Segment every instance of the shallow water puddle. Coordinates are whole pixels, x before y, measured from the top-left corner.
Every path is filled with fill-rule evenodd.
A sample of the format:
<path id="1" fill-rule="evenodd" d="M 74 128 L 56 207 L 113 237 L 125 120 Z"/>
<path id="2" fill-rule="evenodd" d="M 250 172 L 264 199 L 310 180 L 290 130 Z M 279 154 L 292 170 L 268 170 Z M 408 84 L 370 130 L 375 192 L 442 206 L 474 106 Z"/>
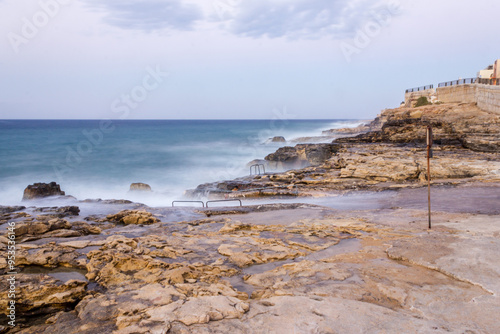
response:
<path id="1" fill-rule="evenodd" d="M 243 278 L 248 275 L 254 275 L 259 274 L 276 269 L 277 268 L 286 264 L 294 263 L 306 260 L 309 261 L 318 261 L 338 255 L 352 253 L 361 250 L 362 246 L 360 240 L 355 238 L 343 239 L 337 244 L 321 251 L 315 252 L 303 257 L 298 257 L 294 259 L 290 259 L 251 266 L 243 269 L 241 274 L 226 279 L 236 290 L 247 293 L 249 297 L 256 288 L 253 285 L 247 284 Z"/>
<path id="2" fill-rule="evenodd" d="M 49 268 L 38 266 L 28 266 L 23 268 L 21 272 L 24 274 L 45 274 L 54 278 L 64 283 L 70 280 L 74 280 L 89 281 L 85 276 L 87 273 L 87 271 L 83 269 L 73 268 L 60 267 L 54 268 Z"/>

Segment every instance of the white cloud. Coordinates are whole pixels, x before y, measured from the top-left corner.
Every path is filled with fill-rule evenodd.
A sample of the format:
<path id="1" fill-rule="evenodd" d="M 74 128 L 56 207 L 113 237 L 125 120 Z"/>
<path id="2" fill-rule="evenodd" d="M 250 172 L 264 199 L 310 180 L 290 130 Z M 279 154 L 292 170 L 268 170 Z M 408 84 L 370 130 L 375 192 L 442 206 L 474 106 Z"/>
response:
<path id="1" fill-rule="evenodd" d="M 125 29 L 149 31 L 164 29 L 183 30 L 190 30 L 195 22 L 203 18 L 203 14 L 200 8 L 193 4 L 188 4 L 184 3 L 180 0 L 146 0 L 140 1 L 132 0 L 110 1 L 104 2 L 97 0 L 83 0 L 90 8 L 94 8 L 105 12 L 105 23 Z"/>
<path id="2" fill-rule="evenodd" d="M 196 28 L 203 29 L 203 23 L 215 22 L 222 23 L 217 27 L 236 35 L 255 38 L 266 37 L 272 38 L 313 39 L 325 37 L 336 38 L 344 38 L 353 36 L 358 29 L 365 23 L 374 19 L 376 15 L 385 12 L 392 16 L 396 15 L 400 0 L 243 0 L 167 0 L 147 0 L 143 1 L 131 0 L 104 2 L 96 0 L 81 0 L 91 8 L 101 10 L 105 15 L 104 19 L 106 23 L 125 29 L 148 31 L 165 29 L 178 30 L 190 30 Z"/>
<path id="3" fill-rule="evenodd" d="M 343 38 L 352 36 L 365 23 L 374 19 L 382 13 L 393 16 L 398 14 L 399 1 L 381 0 L 377 1 L 369 0 L 267 0 L 254 0 L 250 1 L 244 0 L 215 0 L 214 5 L 219 20 L 226 22 L 226 26 L 233 34 L 257 38 L 265 36 L 272 38 L 311 39 L 327 36 L 333 38 Z"/>

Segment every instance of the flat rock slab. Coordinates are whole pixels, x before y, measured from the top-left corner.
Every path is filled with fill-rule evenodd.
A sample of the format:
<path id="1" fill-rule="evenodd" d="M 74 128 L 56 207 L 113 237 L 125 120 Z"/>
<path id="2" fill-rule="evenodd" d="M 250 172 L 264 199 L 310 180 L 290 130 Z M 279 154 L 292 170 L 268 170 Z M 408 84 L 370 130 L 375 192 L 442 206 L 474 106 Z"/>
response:
<path id="1" fill-rule="evenodd" d="M 387 252 L 391 259 L 406 261 L 432 269 L 436 270 L 456 279 L 479 286 L 494 295 L 498 295 L 500 291 L 500 265 L 497 260 L 500 253 L 500 238 L 496 237 L 479 236 L 472 233 L 451 234 L 444 232 L 431 232 L 426 235 L 395 241 L 392 246 Z M 500 220 L 498 225 L 500 229 Z"/>
<path id="2" fill-rule="evenodd" d="M 252 302 L 250 311 L 239 321 L 227 320 L 212 322 L 203 326 L 196 325 L 189 328 L 190 333 L 222 333 L 229 329 L 234 333 L 300 333 L 449 333 L 463 333 L 472 328 L 457 326 L 453 328 L 438 321 L 430 321 L 399 313 L 384 307 L 362 302 L 335 298 L 311 298 L 303 296 L 283 296 Z"/>

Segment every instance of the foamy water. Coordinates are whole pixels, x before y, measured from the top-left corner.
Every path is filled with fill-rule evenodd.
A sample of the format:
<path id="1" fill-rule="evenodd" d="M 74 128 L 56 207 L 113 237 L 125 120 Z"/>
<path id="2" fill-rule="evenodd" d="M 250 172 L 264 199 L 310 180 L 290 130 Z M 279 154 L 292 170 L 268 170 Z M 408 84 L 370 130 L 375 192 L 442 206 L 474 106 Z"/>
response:
<path id="1" fill-rule="evenodd" d="M 0 205 L 15 205 L 20 203 L 25 186 L 38 182 L 57 182 L 66 193 L 80 199 L 127 199 L 144 203 L 153 206 L 166 206 L 173 200 L 181 198 L 184 191 L 203 183 L 225 180 L 248 175 L 247 163 L 254 159 L 261 159 L 287 143 L 262 145 L 270 137 L 283 136 L 288 140 L 299 137 L 319 136 L 323 130 L 347 126 L 354 127 L 361 124 L 357 121 L 339 120 L 253 120 L 209 121 L 114 121 L 110 122 L 90 121 L 32 121 L 0 121 Z M 136 194 L 128 192 L 130 183 L 141 182 L 151 185 L 154 192 L 150 194 Z"/>

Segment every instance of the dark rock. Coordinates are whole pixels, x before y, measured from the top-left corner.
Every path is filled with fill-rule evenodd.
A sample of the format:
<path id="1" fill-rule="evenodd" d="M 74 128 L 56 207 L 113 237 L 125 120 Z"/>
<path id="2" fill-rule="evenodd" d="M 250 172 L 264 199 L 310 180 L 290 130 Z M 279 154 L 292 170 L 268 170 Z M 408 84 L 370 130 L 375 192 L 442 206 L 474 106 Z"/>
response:
<path id="1" fill-rule="evenodd" d="M 265 157 L 265 160 L 270 161 L 279 162 L 292 163 L 298 160 L 299 156 L 297 151 L 295 147 L 283 147 L 278 149 L 275 153 L 272 153 Z"/>
<path id="2" fill-rule="evenodd" d="M 286 141 L 286 139 L 282 136 L 276 136 L 274 137 L 269 139 L 267 142 L 274 143 L 285 143 Z"/>
<path id="3" fill-rule="evenodd" d="M 152 190 L 150 186 L 150 185 L 143 183 L 132 183 L 130 186 L 130 191 L 138 191 L 151 192 Z"/>
<path id="4" fill-rule="evenodd" d="M 80 210 L 78 206 L 66 206 L 64 207 L 43 207 L 37 208 L 33 211 L 36 212 L 41 212 L 48 213 L 48 215 L 53 216 L 60 218 L 66 217 L 69 216 L 78 216 L 80 212 Z"/>
<path id="5" fill-rule="evenodd" d="M 496 152 L 500 152 L 500 137 L 498 134 L 494 135 L 488 134 L 471 134 L 463 137 L 461 141 L 463 146 L 468 149 L 479 152 L 489 152 L 493 153 Z"/>
<path id="6" fill-rule="evenodd" d="M 26 207 L 24 206 L 0 206 L 0 214 L 4 214 L 11 213 L 18 211 L 20 211 L 26 209 Z"/>
<path id="7" fill-rule="evenodd" d="M 24 191 L 23 200 L 30 200 L 39 198 L 43 198 L 53 196 L 64 196 L 65 192 L 61 190 L 60 186 L 55 182 L 48 183 L 50 184 L 44 183 L 36 183 L 27 187 Z"/>
<path id="8" fill-rule="evenodd" d="M 309 165 L 320 165 L 330 158 L 337 151 L 339 146 L 336 144 L 300 144 L 293 147 L 283 147 L 265 157 L 266 161 L 283 163 L 285 168 L 287 166 L 294 167 L 301 167 Z"/>
<path id="9" fill-rule="evenodd" d="M 328 144 L 303 144 L 301 145 L 297 145 L 297 149 L 304 149 L 304 154 L 307 161 L 312 165 L 319 165 L 323 163 L 330 158 L 331 158 L 334 153 L 338 151 L 338 145 Z"/>
<path id="10" fill-rule="evenodd" d="M 103 204 L 133 204 L 135 203 L 129 200 L 125 200 L 121 199 L 123 200 L 107 200 L 99 201 Z"/>

